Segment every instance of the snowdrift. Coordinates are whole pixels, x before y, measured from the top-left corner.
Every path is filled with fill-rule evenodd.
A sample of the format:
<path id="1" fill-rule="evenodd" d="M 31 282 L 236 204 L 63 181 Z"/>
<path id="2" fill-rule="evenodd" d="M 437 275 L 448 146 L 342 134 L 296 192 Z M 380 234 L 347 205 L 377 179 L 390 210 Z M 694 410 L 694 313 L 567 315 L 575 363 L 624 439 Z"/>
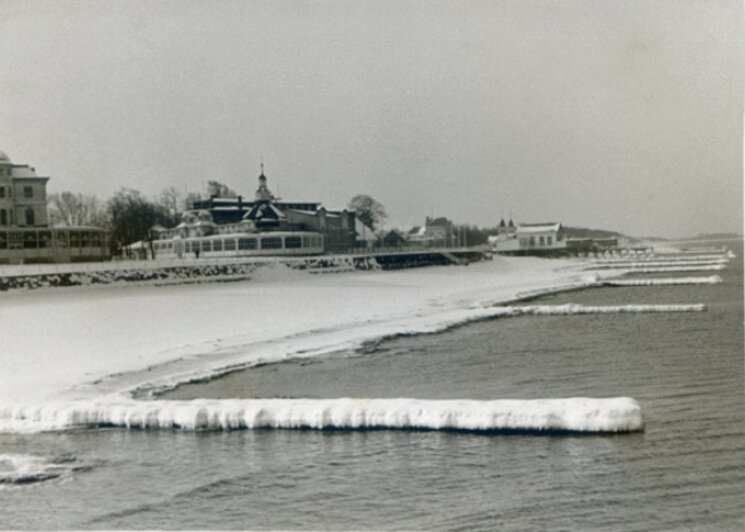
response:
<path id="1" fill-rule="evenodd" d="M 676 268 L 700 268 L 725 269 L 729 261 L 725 260 L 723 261 L 659 261 L 637 262 L 619 262 L 603 264 L 594 264 L 591 269 L 600 270 L 631 269 L 635 270 L 647 268 L 663 268 L 667 267 Z"/>
<path id="2" fill-rule="evenodd" d="M 684 265 L 657 266 L 631 267 L 619 267 L 616 269 L 625 269 L 637 273 L 657 273 L 680 272 L 712 271 L 720 271 L 726 269 L 727 265 L 723 264 L 711 264 L 707 265 L 696 266 Z"/>
<path id="3" fill-rule="evenodd" d="M 635 304 L 625 305 L 591 306 L 572 304 L 562 305 L 535 305 L 513 306 L 498 306 L 492 308 L 492 317 L 507 316 L 538 315 L 566 315 L 599 314 L 642 313 L 665 312 L 701 312 L 706 310 L 706 306 L 702 304 Z"/>
<path id="4" fill-rule="evenodd" d="M 658 286 L 681 285 L 694 285 L 721 284 L 723 281 L 721 277 L 715 275 L 707 277 L 690 277 L 668 278 L 632 279 L 621 279 L 604 281 L 600 284 L 611 286 Z"/>
<path id="5" fill-rule="evenodd" d="M 560 431 L 583 432 L 630 432 L 644 430 L 640 405 L 631 398 L 582 398 L 482 401 L 470 400 L 358 399 L 276 399 L 165 401 L 61 402 L 38 406 L 0 406 L 0 430 L 56 430 L 70 428 L 116 427 L 142 429 L 219 430 L 260 429 L 305 429 L 330 430 L 398 429 L 473 431 Z"/>

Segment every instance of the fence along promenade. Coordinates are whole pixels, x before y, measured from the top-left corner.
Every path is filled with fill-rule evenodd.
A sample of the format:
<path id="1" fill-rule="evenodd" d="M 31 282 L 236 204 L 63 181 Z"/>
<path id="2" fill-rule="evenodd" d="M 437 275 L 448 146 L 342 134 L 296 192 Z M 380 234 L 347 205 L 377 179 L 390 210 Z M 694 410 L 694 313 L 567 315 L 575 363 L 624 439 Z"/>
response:
<path id="1" fill-rule="evenodd" d="M 487 252 L 488 246 L 457 247 L 443 246 L 430 248 L 422 247 L 406 246 L 397 247 L 356 248 L 344 253 L 328 253 L 320 255 L 296 256 L 259 256 L 200 258 L 191 257 L 162 259 L 116 260 L 100 262 L 0 265 L 0 277 L 10 277 L 100 272 L 107 271 L 152 270 L 165 268 L 235 264 L 274 263 L 300 263 L 309 259 L 336 258 L 371 258 L 384 255 L 447 254 L 462 252 Z"/>

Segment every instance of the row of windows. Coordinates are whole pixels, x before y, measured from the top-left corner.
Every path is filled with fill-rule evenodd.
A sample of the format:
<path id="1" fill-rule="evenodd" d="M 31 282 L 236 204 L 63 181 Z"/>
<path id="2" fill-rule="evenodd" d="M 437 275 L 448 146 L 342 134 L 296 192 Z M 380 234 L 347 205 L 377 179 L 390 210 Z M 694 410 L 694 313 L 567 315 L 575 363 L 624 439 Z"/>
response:
<path id="1" fill-rule="evenodd" d="M 0 198 L 13 197 L 13 188 L 11 187 L 0 186 Z M 28 185 L 23 187 L 23 197 L 29 199 L 34 197 L 33 187 Z"/>
<path id="2" fill-rule="evenodd" d="M 106 243 L 104 235 L 100 232 L 84 231 L 53 231 L 43 230 L 41 231 L 12 231 L 10 232 L 0 231 L 0 249 L 40 249 L 51 247 L 56 243 L 56 246 L 60 248 L 69 248 L 104 247 Z"/>
<path id="3" fill-rule="evenodd" d="M 259 238 L 242 237 L 219 239 L 207 239 L 199 241 L 184 241 L 184 253 L 233 251 L 238 250 L 242 251 L 276 249 L 321 248 L 323 244 L 322 237 L 314 235 L 307 236 L 288 236 L 284 237 L 274 236 Z M 156 251 L 174 250 L 174 241 L 161 242 L 156 241 L 152 245 Z"/>
<path id="4" fill-rule="evenodd" d="M 538 246 L 550 246 L 553 244 L 553 240 L 552 236 L 539 236 L 537 241 L 535 235 L 528 238 L 520 238 L 520 247 L 535 247 L 538 241 Z"/>
<path id="5" fill-rule="evenodd" d="M 0 209 L 0 226 L 9 225 L 13 224 L 13 210 Z M 32 207 L 28 207 L 23 211 L 24 217 L 25 225 L 35 225 L 36 221 L 35 211 Z"/>

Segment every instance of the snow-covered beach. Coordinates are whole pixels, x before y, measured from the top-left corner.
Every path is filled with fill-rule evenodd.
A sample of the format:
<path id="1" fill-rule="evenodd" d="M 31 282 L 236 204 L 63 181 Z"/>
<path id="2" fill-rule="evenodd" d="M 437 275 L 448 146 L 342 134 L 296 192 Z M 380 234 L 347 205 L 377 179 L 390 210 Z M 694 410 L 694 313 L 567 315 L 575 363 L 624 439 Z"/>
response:
<path id="1" fill-rule="evenodd" d="M 0 518 L 16 527 L 125 528 L 133 526 L 211 528 L 213 516 L 236 515 L 231 524 L 265 525 L 255 508 L 272 507 L 279 492 L 304 522 L 320 503 L 324 516 L 311 522 L 323 529 L 337 493 L 375 501 L 404 482 L 403 500 L 424 506 L 444 524 L 451 512 L 436 510 L 455 496 L 474 503 L 463 515 L 477 514 L 483 492 L 506 508 L 518 503 L 505 498 L 504 481 L 537 486 L 559 475 L 540 496 L 551 497 L 573 486 L 560 505 L 571 504 L 577 489 L 596 490 L 596 479 L 615 479 L 610 489 L 622 510 L 629 484 L 643 491 L 643 516 L 667 504 L 677 492 L 654 482 L 662 470 L 682 483 L 694 471 L 720 488 L 741 475 L 738 452 L 732 452 L 728 473 L 712 473 L 713 453 L 697 453 L 703 437 L 707 447 L 735 449 L 742 434 L 720 435 L 741 417 L 735 396 L 742 380 L 728 352 L 742 340 L 727 333 L 742 319 L 726 303 L 742 267 L 725 269 L 720 276 L 639 275 L 620 260 L 618 270 L 594 270 L 590 261 L 496 257 L 490 262 L 459 266 L 314 275 L 278 267 L 260 268 L 247 281 L 159 286 L 136 284 L 13 291 L 0 294 L 0 319 L 18 333 L 6 335 L 17 356 L 3 355 L 0 400 L 0 489 L 8 503 Z M 684 503 L 697 514 L 715 507 L 725 525 L 742 514 L 733 498 L 695 488 L 693 503 Z M 147 393 L 199 378 L 204 380 L 154 398 Z M 407 521 L 397 513 L 390 521 L 427 529 L 429 519 Z M 477 473 L 497 463 L 498 476 L 483 478 Z M 335 490 L 314 500 L 319 485 Z M 277 512 L 270 509 L 265 523 L 277 524 Z M 334 522 L 348 522 L 349 506 Z M 709 356 L 712 364 L 699 368 L 701 356 Z M 707 398 L 733 397 L 733 407 L 721 401 Z M 212 380 L 230 368 L 247 368 Z M 441 334 L 410 334 L 450 328 Z M 576 437 L 589 431 L 602 437 Z"/>
<path id="2" fill-rule="evenodd" d="M 0 401 L 44 401 L 58 399 L 83 399 L 127 391 L 146 384 L 174 384 L 181 380 L 202 377 L 230 365 L 264 362 L 349 346 L 388 335 L 434 330 L 479 316 L 485 306 L 561 286 L 586 284 L 589 278 L 571 261 L 499 258 L 465 267 L 436 267 L 388 272 L 358 272 L 320 276 L 293 271 L 280 265 L 268 265 L 246 282 L 163 287 L 139 286 L 56 289 L 2 294 L 0 298 L 0 321 L 9 333 L 4 340 L 0 371 Z"/>
<path id="3" fill-rule="evenodd" d="M 206 378 L 239 367 L 297 357 L 306 357 L 359 345 L 386 336 L 437 331 L 464 322 L 517 311 L 496 304 L 539 293 L 591 284 L 595 278 L 583 273 L 576 262 L 499 258 L 465 268 L 435 267 L 393 272 L 358 272 L 314 277 L 274 263 L 258 270 L 249 282 L 164 287 L 142 286 L 60 289 L 4 294 L 0 318 L 6 330 L 15 332 L 5 343 L 0 374 L 0 430 L 44 430 L 76 425 L 94 409 L 111 423 L 111 412 L 133 407 L 130 417 L 118 424 L 128 426 L 146 404 L 133 405 L 131 394 L 134 390 L 167 388 L 195 379 Z M 513 411 L 540 417 L 538 428 L 552 426 L 545 419 L 563 419 L 567 415 L 554 413 L 568 409 L 562 402 L 557 411 L 556 405 L 513 405 Z M 430 421 L 428 426 L 496 428 L 488 422 L 461 421 L 471 415 L 484 415 L 484 405 L 473 404 L 464 411 L 456 409 L 454 422 Z M 622 423 L 624 430 L 641 428 L 640 408 L 632 401 L 621 406 L 631 412 Z M 614 430 L 614 424 L 577 423 L 554 423 L 558 429 Z M 422 405 L 441 418 L 448 405 Z M 375 420 L 360 422 L 359 426 L 376 426 Z M 350 409 L 331 404 L 334 413 Z M 340 426 L 352 427 L 356 424 L 346 419 Z M 503 406 L 493 416 L 505 416 Z M 194 417 L 201 415 L 198 408 L 191 410 Z M 314 420 L 297 426 L 314 426 Z"/>
<path id="4" fill-rule="evenodd" d="M 1 294 L 0 321 L 7 332 L 0 364 L 0 431 L 59 429 L 93 419 L 102 424 L 143 426 L 137 417 L 158 408 L 133 399 L 134 392 L 142 397 L 190 381 L 209 378 L 244 367 L 359 347 L 366 342 L 397 335 L 436 332 L 467 321 L 503 316 L 641 312 L 695 312 L 705 310 L 702 304 L 599 306 L 511 306 L 506 303 L 555 292 L 595 286 L 624 273 L 622 260 L 617 271 L 587 270 L 589 263 L 578 259 L 497 258 L 463 267 L 432 267 L 393 271 L 357 271 L 317 276 L 271 262 L 257 268 L 249 280 L 222 284 L 198 284 L 174 286 L 132 285 L 20 291 Z M 634 401 L 624 406 L 623 423 L 569 422 L 563 404 L 512 405 L 515 414 L 539 417 L 526 426 L 494 421 L 492 428 L 543 428 L 553 426 L 544 419 L 561 419 L 555 429 L 636 430 L 643 425 L 638 405 Z M 462 428 L 464 419 L 484 409 L 472 405 L 472 411 L 457 410 L 452 424 L 432 420 L 430 427 Z M 143 425 L 197 427 L 204 413 L 194 406 L 191 421 L 179 423 L 163 419 Z M 327 405 L 341 421 L 332 426 L 351 427 L 349 408 Z M 318 426 L 312 414 L 307 419 L 275 422 L 276 426 Z M 442 404 L 422 405 L 435 417 L 444 412 Z M 242 426 L 259 426 L 264 422 L 249 418 L 238 423 Z M 285 403 L 272 408 L 297 408 Z M 362 419 L 360 427 L 376 424 Z M 221 427 L 229 425 L 218 421 L 210 426 Z M 125 420 L 120 413 L 122 408 L 129 413 Z"/>

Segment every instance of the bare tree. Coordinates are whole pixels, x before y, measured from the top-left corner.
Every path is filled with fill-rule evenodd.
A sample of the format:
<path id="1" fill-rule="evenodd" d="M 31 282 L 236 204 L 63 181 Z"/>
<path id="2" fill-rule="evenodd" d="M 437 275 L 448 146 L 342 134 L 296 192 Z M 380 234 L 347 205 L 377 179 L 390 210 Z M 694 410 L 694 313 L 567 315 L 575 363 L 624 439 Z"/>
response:
<path id="1" fill-rule="evenodd" d="M 53 225 L 78 226 L 89 226 L 104 227 L 106 224 L 106 215 L 104 207 L 99 201 L 96 196 L 90 195 L 77 194 L 67 191 L 53 194 L 48 196 L 48 210 L 50 221 Z"/>
<path id="2" fill-rule="evenodd" d="M 184 210 L 191 210 L 194 203 L 203 199 L 199 193 L 195 192 L 188 192 L 185 197 L 182 205 Z"/>
<path id="3" fill-rule="evenodd" d="M 162 190 L 158 197 L 157 204 L 162 207 L 167 221 L 170 226 L 177 224 L 184 209 L 184 198 L 180 191 L 174 187 L 169 187 Z"/>

